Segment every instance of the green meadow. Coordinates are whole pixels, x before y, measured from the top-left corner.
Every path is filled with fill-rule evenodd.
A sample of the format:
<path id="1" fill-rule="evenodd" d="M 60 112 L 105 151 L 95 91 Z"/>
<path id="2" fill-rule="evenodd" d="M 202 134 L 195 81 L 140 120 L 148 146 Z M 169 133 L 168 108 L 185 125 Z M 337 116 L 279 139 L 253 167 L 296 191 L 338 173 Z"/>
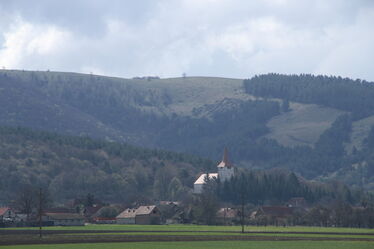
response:
<path id="1" fill-rule="evenodd" d="M 44 227 L 45 234 L 40 241 L 37 231 L 32 231 L 39 228 L 22 228 L 0 229 L 0 249 L 8 248 L 13 249 L 90 249 L 166 249 L 170 248 L 187 249 L 191 248 L 198 249 L 222 248 L 271 249 L 356 249 L 374 249 L 374 229 L 342 228 L 306 227 L 245 226 L 246 233 L 240 233 L 241 226 L 211 226 L 189 225 L 88 225 L 80 227 Z"/>
<path id="2" fill-rule="evenodd" d="M 87 225 L 85 226 L 73 226 L 69 227 L 65 226 L 59 226 L 43 227 L 43 230 L 77 230 L 81 231 L 88 230 L 107 231 L 111 230 L 116 231 L 155 231 L 186 232 L 199 232 L 203 231 L 212 232 L 241 232 L 241 226 L 218 226 L 196 225 Z M 294 226 L 290 227 L 274 226 L 245 226 L 245 231 L 250 232 L 303 232 L 307 233 L 311 232 L 332 233 L 373 233 L 374 236 L 374 229 L 348 228 L 324 227 L 312 227 Z M 26 228 L 10 228 L 13 229 L 31 229 L 38 230 L 38 227 L 30 227 Z"/>
<path id="3" fill-rule="evenodd" d="M 30 245 L 8 246 L 0 247 L 2 249 L 8 248 L 11 249 L 176 249 L 174 248 L 183 249 L 229 249 L 233 248 L 240 249 L 305 249 L 374 249 L 374 242 L 368 242 L 334 241 L 267 241 L 204 241 L 198 242 L 194 242 L 140 242 L 118 243 L 74 244 L 62 244 L 40 245 Z"/>

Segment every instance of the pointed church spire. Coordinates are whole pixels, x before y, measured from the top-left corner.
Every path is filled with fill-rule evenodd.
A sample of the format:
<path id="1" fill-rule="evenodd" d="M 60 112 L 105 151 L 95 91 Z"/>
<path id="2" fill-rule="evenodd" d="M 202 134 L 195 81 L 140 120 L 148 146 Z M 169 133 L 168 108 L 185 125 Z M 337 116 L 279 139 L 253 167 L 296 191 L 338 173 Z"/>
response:
<path id="1" fill-rule="evenodd" d="M 223 160 L 221 160 L 227 164 L 228 162 L 228 151 L 226 146 L 224 149 Z"/>
<path id="2" fill-rule="evenodd" d="M 229 162 L 228 151 L 226 146 L 224 149 L 223 158 L 219 165 L 216 167 L 226 167 L 231 168 L 232 166 L 233 165 Z"/>

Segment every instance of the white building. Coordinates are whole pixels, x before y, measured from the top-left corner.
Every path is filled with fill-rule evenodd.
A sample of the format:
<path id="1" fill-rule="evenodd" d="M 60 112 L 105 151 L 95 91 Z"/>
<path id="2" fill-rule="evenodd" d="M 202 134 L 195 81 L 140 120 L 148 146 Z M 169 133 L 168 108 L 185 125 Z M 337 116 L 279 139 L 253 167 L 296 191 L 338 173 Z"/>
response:
<path id="1" fill-rule="evenodd" d="M 203 186 L 205 183 L 206 176 L 208 175 L 208 176 L 210 180 L 219 178 L 218 177 L 218 173 L 210 173 L 206 174 L 201 174 L 198 179 L 194 182 L 194 193 L 198 194 L 202 193 L 203 187 Z"/>
<path id="2" fill-rule="evenodd" d="M 218 173 L 209 173 L 201 174 L 195 182 L 194 185 L 194 194 L 198 194 L 202 193 L 203 187 L 205 183 L 205 178 L 206 180 L 207 174 L 209 179 L 220 179 L 221 182 L 228 180 L 233 176 L 235 172 L 234 167 L 229 161 L 227 147 L 226 149 L 225 147 L 222 161 L 217 165 Z"/>

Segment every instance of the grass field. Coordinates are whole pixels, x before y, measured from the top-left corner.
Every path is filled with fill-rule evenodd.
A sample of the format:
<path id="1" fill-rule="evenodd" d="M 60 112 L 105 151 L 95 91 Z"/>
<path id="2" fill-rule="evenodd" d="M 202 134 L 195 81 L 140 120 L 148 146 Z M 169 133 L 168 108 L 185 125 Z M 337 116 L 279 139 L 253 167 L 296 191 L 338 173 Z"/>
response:
<path id="1" fill-rule="evenodd" d="M 193 225 L 87 225 L 85 226 L 73 226 L 69 227 L 65 226 L 61 226 L 43 227 L 43 230 L 96 230 L 98 231 L 103 230 L 126 231 L 162 231 L 185 232 L 201 231 L 222 232 L 222 231 L 239 232 L 241 231 L 241 226 L 215 226 Z M 334 233 L 372 233 L 374 236 L 374 229 L 353 228 L 335 227 L 312 227 L 294 226 L 290 227 L 274 226 L 246 226 L 245 229 L 246 232 L 302 232 L 309 233 L 307 232 L 315 233 L 313 232 Z M 39 227 L 23 227 L 19 228 L 0 228 L 0 230 L 28 230 L 26 229 L 35 230 L 39 230 Z"/>
<path id="2" fill-rule="evenodd" d="M 0 247 L 2 249 L 8 248 L 11 249 L 83 249 L 177 249 L 224 249 L 222 248 L 229 249 L 233 248 L 240 249 L 307 249 L 374 249 L 374 243 L 362 242 L 347 242 L 325 241 L 281 241 L 277 242 L 271 241 L 218 241 L 203 241 L 201 242 L 163 242 L 153 243 L 149 242 L 129 243 L 108 243 L 86 244 L 39 245 L 31 245 L 9 246 Z"/>
<path id="3" fill-rule="evenodd" d="M 294 248 L 303 249 L 316 248 L 320 249 L 329 248 L 353 248 L 369 248 L 374 249 L 374 229 L 336 228 L 304 227 L 258 227 L 252 226 L 246 227 L 246 233 L 240 233 L 241 227 L 237 226 L 208 226 L 186 225 L 88 225 L 83 227 L 45 227 L 43 238 L 39 240 L 37 228 L 24 228 L 0 229 L 0 249 L 6 248 L 21 249 L 46 248 L 70 248 L 74 249 L 97 248 L 117 248 L 132 249 L 153 248 L 157 249 L 180 248 L 231 248 L 290 249 Z"/>
<path id="4" fill-rule="evenodd" d="M 97 236 L 120 235 L 158 235 L 163 236 L 161 235 L 176 236 L 199 236 L 203 235 L 210 236 L 246 236 L 246 237 L 250 236 L 254 237 L 259 236 L 280 237 L 294 237 L 295 233 L 249 233 L 235 233 L 213 232 L 199 232 L 194 232 L 126 232 L 104 233 L 79 233 L 82 237 L 83 235 L 90 236 Z M 371 239 L 374 237 L 374 233 L 373 235 L 342 234 L 327 234 L 322 233 L 318 234 L 302 234 L 302 238 L 344 238 Z M 75 234 L 71 234 L 63 234 L 64 236 L 77 235 Z"/>
<path id="5" fill-rule="evenodd" d="M 189 232 L 197 231 L 198 232 L 204 231 L 217 232 L 223 232 L 227 231 L 234 232 L 241 232 L 241 226 L 217 226 L 195 225 L 87 225 L 85 226 L 75 226 L 69 227 L 63 226 L 43 227 L 43 230 L 95 230 L 99 231 L 103 230 L 124 231 L 154 231 Z M 290 227 L 274 226 L 246 226 L 244 231 L 251 232 L 297 232 L 312 233 L 316 232 L 329 233 L 372 233 L 374 236 L 374 229 L 348 228 L 324 227 L 312 227 L 294 226 Z M 22 230 L 27 229 L 36 230 L 40 229 L 37 227 L 31 227 L 27 228 L 9 228 L 11 229 Z"/>

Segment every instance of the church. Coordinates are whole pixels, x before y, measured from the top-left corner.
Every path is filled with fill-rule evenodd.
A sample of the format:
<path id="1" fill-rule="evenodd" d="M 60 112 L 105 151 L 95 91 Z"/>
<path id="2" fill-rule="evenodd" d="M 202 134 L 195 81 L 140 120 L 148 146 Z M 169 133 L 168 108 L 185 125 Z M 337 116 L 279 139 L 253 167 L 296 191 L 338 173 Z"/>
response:
<path id="1" fill-rule="evenodd" d="M 227 147 L 226 149 L 225 147 L 222 161 L 217 165 L 218 173 L 209 173 L 201 174 L 195 182 L 194 185 L 194 194 L 198 194 L 202 193 L 203 187 L 204 186 L 207 175 L 209 179 L 220 179 L 221 182 L 228 180 L 233 176 L 234 176 L 234 166 L 229 162 Z"/>

